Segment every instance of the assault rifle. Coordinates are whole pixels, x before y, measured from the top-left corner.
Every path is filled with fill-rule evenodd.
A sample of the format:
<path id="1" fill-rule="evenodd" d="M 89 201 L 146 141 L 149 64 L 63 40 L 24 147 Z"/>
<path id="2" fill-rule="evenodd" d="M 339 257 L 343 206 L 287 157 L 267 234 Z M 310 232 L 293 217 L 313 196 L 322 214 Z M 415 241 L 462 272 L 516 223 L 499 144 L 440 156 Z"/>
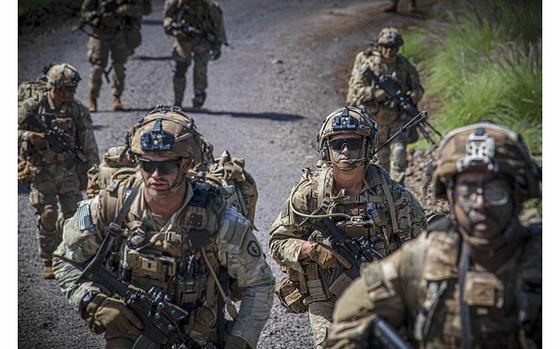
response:
<path id="1" fill-rule="evenodd" d="M 214 32 L 210 31 L 206 32 L 199 27 L 198 26 L 186 23 L 171 23 L 171 28 L 176 31 L 184 34 L 190 38 L 199 38 L 207 40 L 209 43 L 213 44 L 217 42 L 217 37 Z"/>
<path id="2" fill-rule="evenodd" d="M 356 279 L 360 274 L 360 268 L 363 262 L 372 262 L 384 258 L 379 252 L 375 250 L 373 242 L 364 236 L 352 239 L 345 235 L 336 225 L 332 220 L 326 217 L 322 217 L 325 213 L 324 207 L 319 207 L 301 224 L 310 224 L 312 227 L 321 232 L 324 237 L 329 239 L 330 244 L 334 251 L 344 257 L 352 266 L 343 272 L 351 279 Z M 313 216 L 318 216 L 322 218 L 313 218 Z"/>
<path id="3" fill-rule="evenodd" d="M 163 345 L 170 345 L 175 349 L 201 349 L 202 347 L 182 331 L 182 326 L 188 320 L 189 312 L 169 302 L 168 296 L 154 287 L 146 292 L 133 288 L 118 279 L 104 266 L 104 262 L 111 249 L 115 239 L 115 234 L 123 228 L 113 221 L 106 230 L 106 236 L 96 255 L 83 271 L 78 282 L 89 281 L 102 284 L 115 294 L 119 295 L 127 306 L 135 313 L 144 325 L 144 330 L 133 345 L 133 349 L 154 349 L 159 348 Z"/>
<path id="4" fill-rule="evenodd" d="M 71 146 L 71 143 L 74 143 L 73 137 L 64 130 L 56 126 L 51 127 L 47 127 L 33 116 L 28 116 L 25 121 L 29 126 L 36 129 L 45 135 L 44 137 L 53 151 L 59 154 L 64 154 L 70 157 L 74 157 L 82 163 L 86 163 L 87 160 L 81 151 L 80 147 L 76 146 Z"/>
<path id="5" fill-rule="evenodd" d="M 390 77 L 383 74 L 377 75 L 367 66 L 361 70 L 361 75 L 371 80 L 383 90 L 384 90 L 391 100 L 398 108 L 406 113 L 411 119 L 420 113 L 410 98 L 401 88 L 397 81 Z M 429 123 L 425 120 L 420 121 L 417 128 L 424 138 L 431 143 L 436 145 L 436 143 L 431 136 L 429 132 L 431 130 L 435 132 L 440 138 L 443 138 L 442 134 Z"/>

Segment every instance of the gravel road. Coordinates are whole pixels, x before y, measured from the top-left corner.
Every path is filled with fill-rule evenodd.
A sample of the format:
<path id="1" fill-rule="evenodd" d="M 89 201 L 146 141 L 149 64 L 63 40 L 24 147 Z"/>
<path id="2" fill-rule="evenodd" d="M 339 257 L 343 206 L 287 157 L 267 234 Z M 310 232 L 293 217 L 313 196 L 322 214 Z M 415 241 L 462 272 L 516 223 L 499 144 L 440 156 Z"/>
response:
<path id="1" fill-rule="evenodd" d="M 260 191 L 256 216 L 257 234 L 268 256 L 268 231 L 291 187 L 298 180 L 302 167 L 313 167 L 316 161 L 315 137 L 324 116 L 344 103 L 347 81 L 355 54 L 369 43 L 375 34 L 385 25 L 404 26 L 416 21 L 412 17 L 383 14 L 380 9 L 387 3 L 373 1 L 295 0 L 222 0 L 222 5 L 230 48 L 224 48 L 221 59 L 210 63 L 208 97 L 205 109 L 191 113 L 202 133 L 214 144 L 216 156 L 227 148 L 235 156 L 244 156 L 249 171 L 256 180 Z M 20 187 L 18 201 L 18 341 L 21 348 L 87 348 L 102 347 L 103 339 L 90 333 L 83 322 L 61 294 L 55 281 L 45 281 L 40 278 L 41 264 L 37 250 L 35 220 L 25 190 Z M 95 133 L 101 154 L 111 146 L 122 143 L 127 129 L 141 116 L 157 104 L 168 104 L 173 102 L 171 48 L 173 40 L 164 34 L 162 26 L 162 0 L 154 0 L 154 12 L 143 20 L 143 43 L 127 63 L 126 88 L 122 99 L 127 111 L 116 113 L 110 109 L 110 88 L 104 83 L 99 101 L 100 111 L 93 114 Z M 19 36 L 19 82 L 37 77 L 44 64 L 51 62 L 67 62 L 76 66 L 84 79 L 78 89 L 77 98 L 86 103 L 89 68 L 85 48 L 87 37 L 82 33 L 72 33 L 68 26 L 47 29 L 41 34 Z M 286 314 L 276 300 L 271 316 L 262 333 L 258 348 L 312 348 L 311 333 L 306 316 Z M 278 280 L 281 274 L 278 267 L 269 257 L 269 262 Z M 193 95 L 190 85 L 184 98 L 187 105 Z M 190 76 L 187 84 L 192 85 Z"/>

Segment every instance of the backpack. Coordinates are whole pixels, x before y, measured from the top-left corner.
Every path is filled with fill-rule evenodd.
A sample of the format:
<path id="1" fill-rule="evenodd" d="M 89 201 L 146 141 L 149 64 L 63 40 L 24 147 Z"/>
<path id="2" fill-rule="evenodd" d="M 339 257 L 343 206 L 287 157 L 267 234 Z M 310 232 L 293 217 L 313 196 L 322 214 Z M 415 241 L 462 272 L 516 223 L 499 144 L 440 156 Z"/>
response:
<path id="1" fill-rule="evenodd" d="M 228 151 L 224 151 L 220 158 L 214 159 L 212 163 L 204 174 L 204 180 L 208 183 L 220 188 L 225 200 L 254 224 L 254 220 L 258 196 L 258 192 L 256 184 L 253 178 L 245 169 L 245 160 L 242 158 L 232 158 Z M 95 165 L 88 170 L 88 176 L 87 195 L 91 198 L 97 195 L 101 190 L 109 187 L 114 180 L 120 180 L 136 173 L 136 169 L 135 165 L 128 155 L 126 146 L 111 147 L 103 156 L 103 159 L 99 165 Z M 193 179 L 198 177 L 200 172 L 192 170 L 186 175 Z"/>

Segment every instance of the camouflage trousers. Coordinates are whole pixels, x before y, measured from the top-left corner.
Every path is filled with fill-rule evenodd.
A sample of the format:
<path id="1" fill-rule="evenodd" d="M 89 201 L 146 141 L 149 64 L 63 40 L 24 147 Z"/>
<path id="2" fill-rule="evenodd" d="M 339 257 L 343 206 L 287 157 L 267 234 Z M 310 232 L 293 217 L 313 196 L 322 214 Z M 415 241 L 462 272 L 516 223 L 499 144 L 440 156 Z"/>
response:
<path id="1" fill-rule="evenodd" d="M 314 344 L 315 348 L 319 349 L 323 349 L 325 346 L 329 326 L 332 324 L 332 317 L 334 309 L 335 300 L 330 301 L 318 302 L 314 302 L 309 305 L 308 314 L 311 328 L 313 333 L 314 339 Z"/>
<path id="2" fill-rule="evenodd" d="M 77 208 L 77 203 L 83 199 L 79 189 L 80 183 L 72 164 L 69 168 L 65 166 L 57 166 L 51 165 L 40 173 L 43 180 L 31 183 L 30 197 L 30 201 L 35 210 L 35 214 L 37 222 L 39 254 L 41 259 L 45 261 L 51 261 L 52 254 L 60 242 L 62 237 L 62 229 L 64 221 L 73 216 Z M 58 209 L 59 203 L 62 212 L 59 214 Z"/>
<path id="3" fill-rule="evenodd" d="M 209 54 L 212 48 L 210 44 L 204 41 L 198 39 L 192 40 L 183 40 L 177 39 L 174 45 L 172 55 L 176 64 L 173 79 L 175 102 L 176 105 L 181 105 L 186 87 L 186 73 L 194 58 L 193 77 L 194 90 L 195 96 L 204 95 L 207 87 L 207 67 L 210 56 Z"/>
<path id="4" fill-rule="evenodd" d="M 404 184 L 404 182 L 407 166 L 406 149 L 409 142 L 409 138 L 406 133 L 403 133 L 389 145 L 380 150 L 376 155 L 378 160 L 377 164 L 385 169 L 393 180 L 400 184 Z M 377 137 L 379 146 L 385 142 L 405 124 L 405 122 L 399 119 L 389 124 L 378 123 L 378 133 Z"/>
<path id="5" fill-rule="evenodd" d="M 90 73 L 89 92 L 90 99 L 97 99 L 99 94 L 109 57 L 109 52 L 111 55 L 111 82 L 112 96 L 121 97 L 125 84 L 125 64 L 132 51 L 127 43 L 127 39 L 125 31 L 121 30 L 114 35 L 106 39 L 101 40 L 94 37 L 90 37 L 87 46 L 88 50 L 87 52 L 88 60 L 92 65 Z"/>

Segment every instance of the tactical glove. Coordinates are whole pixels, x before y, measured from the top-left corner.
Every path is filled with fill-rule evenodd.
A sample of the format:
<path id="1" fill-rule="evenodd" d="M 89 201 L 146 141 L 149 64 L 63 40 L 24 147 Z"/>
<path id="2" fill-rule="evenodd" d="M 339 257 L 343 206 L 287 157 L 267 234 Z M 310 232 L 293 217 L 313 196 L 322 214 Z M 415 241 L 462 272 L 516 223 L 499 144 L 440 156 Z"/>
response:
<path id="1" fill-rule="evenodd" d="M 120 333 L 131 336 L 140 336 L 143 326 L 140 320 L 129 308 L 127 308 L 124 302 L 118 299 L 112 298 L 100 293 L 96 295 L 92 302 L 85 310 L 92 315 L 90 320 L 93 321 L 93 326 L 97 328 L 101 327 L 113 333 Z"/>
<path id="2" fill-rule="evenodd" d="M 33 132 L 31 131 L 26 131 L 23 136 L 24 140 L 28 141 L 35 149 L 39 151 L 44 150 L 48 150 L 49 146 L 47 141 L 44 136 L 44 133 Z"/>
<path id="3" fill-rule="evenodd" d="M 211 50 L 211 55 L 210 55 L 212 60 L 218 60 L 221 55 L 221 49 L 219 48 L 215 48 Z"/>
<path id="4" fill-rule="evenodd" d="M 324 269 L 328 269 L 333 268 L 337 266 L 337 262 L 346 268 L 348 268 L 350 264 L 345 258 L 339 255 L 328 246 L 317 243 L 314 244 L 309 253 L 310 259 L 316 262 L 320 267 Z"/>
<path id="5" fill-rule="evenodd" d="M 225 348 L 226 349 L 247 349 L 250 347 L 249 346 L 243 338 L 235 336 L 229 336 L 226 341 Z"/>
<path id="6" fill-rule="evenodd" d="M 413 104 L 417 104 L 419 101 L 419 99 L 417 95 L 414 91 L 408 91 L 406 94 L 411 100 Z"/>
<path id="7" fill-rule="evenodd" d="M 386 93 L 383 89 L 379 88 L 374 91 L 374 98 L 378 101 L 385 101 L 388 97 Z"/>

